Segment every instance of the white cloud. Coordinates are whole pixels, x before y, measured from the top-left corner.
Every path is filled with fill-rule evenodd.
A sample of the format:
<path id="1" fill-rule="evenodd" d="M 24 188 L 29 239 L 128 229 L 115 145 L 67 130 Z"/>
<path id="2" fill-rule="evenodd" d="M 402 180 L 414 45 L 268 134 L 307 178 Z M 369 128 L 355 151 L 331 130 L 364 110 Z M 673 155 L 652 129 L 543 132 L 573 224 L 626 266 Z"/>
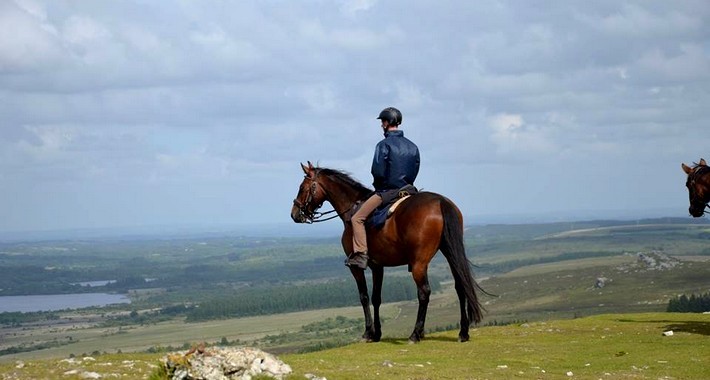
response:
<path id="1" fill-rule="evenodd" d="M 699 80 L 707 81 L 710 77 L 710 51 L 699 44 L 680 44 L 674 48 L 674 52 L 665 52 L 658 48 L 650 49 L 638 60 L 636 68 L 644 73 L 645 78 L 656 81 L 657 83 Z"/>
<path id="2" fill-rule="evenodd" d="M 61 51 L 57 46 L 57 34 L 55 28 L 46 22 L 46 16 L 41 6 L 33 2 L 26 1 L 18 3 L 14 2 L 0 2 L 0 72 L 24 72 L 42 67 L 60 58 Z"/>
<path id="3" fill-rule="evenodd" d="M 431 108 L 432 103 L 434 102 L 431 95 L 425 93 L 420 87 L 413 83 L 395 83 L 396 94 L 395 103 L 400 107 L 413 110 L 425 108 Z"/>
<path id="4" fill-rule="evenodd" d="M 294 89 L 294 91 L 301 100 L 312 110 L 318 114 L 322 114 L 336 111 L 340 106 L 338 99 L 338 95 L 333 86 L 327 83 L 322 83 L 318 84 L 314 84 Z"/>
<path id="5" fill-rule="evenodd" d="M 112 34 L 106 27 L 92 18 L 83 16 L 72 16 L 64 23 L 62 30 L 62 34 L 64 38 L 68 43 L 87 48 L 91 47 L 95 48 L 110 41 Z"/>
<path id="6" fill-rule="evenodd" d="M 391 26 L 386 26 L 382 28 L 370 29 L 359 27 L 345 27 L 337 25 L 326 26 L 319 20 L 311 20 L 299 23 L 299 32 L 302 37 L 324 46 L 329 49 L 335 49 L 339 48 L 358 51 L 365 50 L 373 50 L 384 47 L 402 38 L 402 34 L 400 30 Z"/>
<path id="7" fill-rule="evenodd" d="M 371 9 L 375 4 L 378 0 L 344 0 L 341 6 L 341 10 L 346 14 L 353 14 L 359 12 L 367 11 Z"/>
<path id="8" fill-rule="evenodd" d="M 489 125 L 492 130 L 491 139 L 496 145 L 499 152 L 503 154 L 524 155 L 531 153 L 540 154 L 549 154 L 555 152 L 555 144 L 547 137 L 547 131 L 542 128 L 532 125 L 526 123 L 521 115 L 515 114 L 498 114 L 489 118 Z"/>
<path id="9" fill-rule="evenodd" d="M 674 9 L 671 4 L 667 4 L 654 12 L 653 5 L 646 7 L 642 4 L 624 3 L 617 11 L 598 19 L 590 17 L 589 24 L 614 37 L 629 37 L 656 38 L 669 35 L 676 35 L 701 30 L 703 21 L 699 14 L 689 13 L 683 13 Z"/>

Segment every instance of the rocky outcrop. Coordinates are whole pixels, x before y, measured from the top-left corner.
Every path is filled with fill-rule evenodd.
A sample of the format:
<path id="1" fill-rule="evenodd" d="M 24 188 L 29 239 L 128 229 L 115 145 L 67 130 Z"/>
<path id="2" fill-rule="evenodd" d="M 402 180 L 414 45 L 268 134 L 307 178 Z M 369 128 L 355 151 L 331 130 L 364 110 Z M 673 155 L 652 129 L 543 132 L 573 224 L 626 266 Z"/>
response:
<path id="1" fill-rule="evenodd" d="M 255 348 L 241 347 L 207 347 L 202 346 L 190 350 L 169 354 L 162 359 L 162 364 L 169 379 L 178 380 L 250 380 L 255 376 L 269 376 L 279 380 L 292 372 L 291 368 L 273 355 Z"/>
<path id="2" fill-rule="evenodd" d="M 637 259 L 638 263 L 642 265 L 646 270 L 660 270 L 658 271 L 668 270 L 672 269 L 678 265 L 680 261 L 665 254 L 661 252 L 657 251 L 653 251 L 644 253 L 642 252 L 637 253 Z"/>

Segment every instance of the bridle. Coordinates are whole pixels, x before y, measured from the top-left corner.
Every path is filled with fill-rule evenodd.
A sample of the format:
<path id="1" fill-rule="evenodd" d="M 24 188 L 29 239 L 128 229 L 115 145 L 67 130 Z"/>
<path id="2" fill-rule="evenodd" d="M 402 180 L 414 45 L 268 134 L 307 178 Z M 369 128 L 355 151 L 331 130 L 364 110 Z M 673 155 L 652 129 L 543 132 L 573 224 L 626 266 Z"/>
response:
<path id="1" fill-rule="evenodd" d="M 688 188 L 691 193 L 690 201 L 691 205 L 694 204 L 703 204 L 703 214 L 707 213 L 705 210 L 706 208 L 710 209 L 710 200 L 704 200 L 697 196 L 697 192 L 695 191 L 696 177 L 702 174 L 709 174 L 707 167 L 701 167 L 694 170 L 688 177 L 687 184 Z"/>
<path id="2" fill-rule="evenodd" d="M 314 203 L 314 199 L 317 191 L 318 184 L 317 179 L 319 171 L 316 171 L 311 183 L 307 198 L 302 204 L 297 198 L 293 200 L 294 205 L 299 209 L 299 215 L 303 217 L 305 223 L 309 224 L 327 221 L 341 216 L 341 214 L 337 213 L 335 209 L 324 212 L 318 212 L 317 210 L 322 207 L 323 201 L 313 207 L 312 212 L 307 209 Z M 333 213 L 337 214 L 327 217 L 325 216 Z"/>

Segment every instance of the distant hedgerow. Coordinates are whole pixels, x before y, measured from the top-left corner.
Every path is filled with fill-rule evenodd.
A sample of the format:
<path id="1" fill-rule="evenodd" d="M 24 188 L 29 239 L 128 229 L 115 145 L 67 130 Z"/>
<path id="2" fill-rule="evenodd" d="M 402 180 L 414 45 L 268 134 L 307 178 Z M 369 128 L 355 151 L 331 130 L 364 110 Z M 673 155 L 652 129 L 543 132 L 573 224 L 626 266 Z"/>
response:
<path id="1" fill-rule="evenodd" d="M 231 294 L 214 299 L 208 299 L 189 309 L 186 313 L 186 321 L 191 322 L 283 313 L 289 312 L 360 305 L 360 301 L 355 283 L 350 280 L 336 280 L 320 283 L 299 285 L 287 284 L 279 286 L 257 287 L 242 289 Z M 394 302 L 417 299 L 417 289 L 411 278 L 404 276 L 391 276 L 386 280 L 382 290 L 382 298 L 387 302 Z M 434 276 L 429 277 L 431 290 L 435 292 L 441 289 L 440 280 Z"/>
<path id="2" fill-rule="evenodd" d="M 706 294 L 697 295 L 693 294 L 689 297 L 685 294 L 675 297 L 669 301 L 667 309 L 668 312 L 675 312 L 690 313 L 688 312 L 698 313 L 710 311 L 710 293 L 704 293 Z"/>

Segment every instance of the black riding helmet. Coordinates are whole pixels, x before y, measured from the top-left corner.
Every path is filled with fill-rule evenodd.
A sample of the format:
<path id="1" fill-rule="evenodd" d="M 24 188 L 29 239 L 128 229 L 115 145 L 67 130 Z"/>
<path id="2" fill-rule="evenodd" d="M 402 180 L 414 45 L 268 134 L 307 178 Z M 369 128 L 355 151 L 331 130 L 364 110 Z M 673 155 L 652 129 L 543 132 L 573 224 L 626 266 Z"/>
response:
<path id="1" fill-rule="evenodd" d="M 402 113 L 397 109 L 393 107 L 388 107 L 382 110 L 377 118 L 381 120 L 387 121 L 389 125 L 397 126 L 401 124 L 402 120 Z"/>

